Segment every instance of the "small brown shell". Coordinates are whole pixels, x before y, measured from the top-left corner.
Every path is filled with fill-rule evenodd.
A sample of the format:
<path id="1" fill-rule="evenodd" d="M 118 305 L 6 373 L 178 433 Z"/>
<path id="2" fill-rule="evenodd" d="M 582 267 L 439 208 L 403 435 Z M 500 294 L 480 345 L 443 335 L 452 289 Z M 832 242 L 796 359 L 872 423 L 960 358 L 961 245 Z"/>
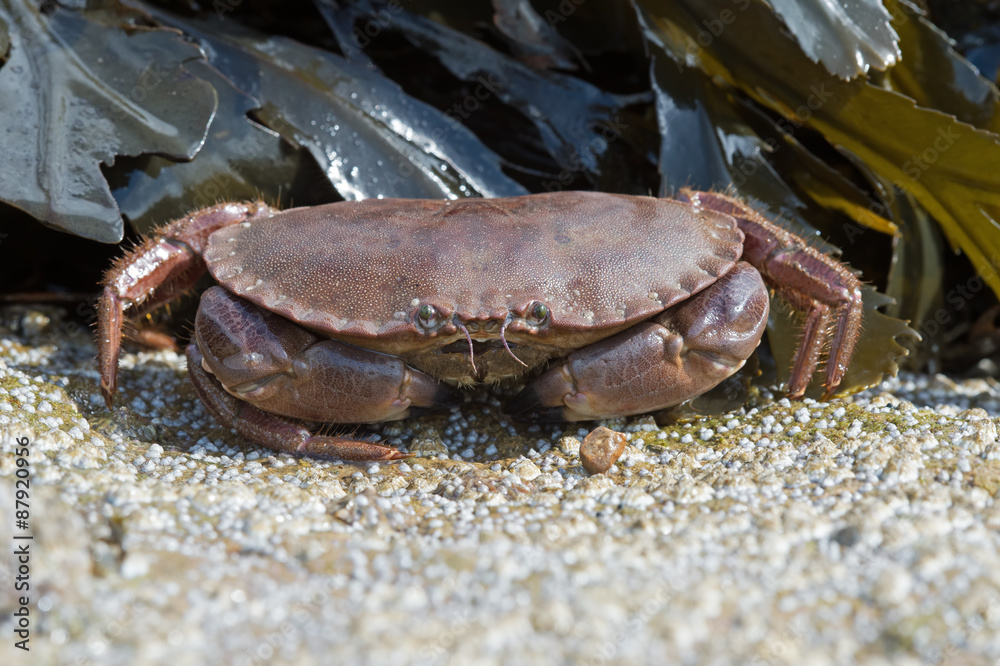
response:
<path id="1" fill-rule="evenodd" d="M 211 236 L 204 257 L 214 278 L 233 292 L 265 308 L 318 331 L 343 339 L 395 341 L 397 348 L 424 338 L 413 319 L 421 304 L 433 304 L 445 317 L 455 313 L 465 319 L 503 317 L 510 311 L 523 316 L 536 301 L 547 304 L 552 319 L 547 333 L 556 345 L 560 334 L 617 329 L 649 317 L 705 287 L 730 270 L 741 255 L 743 238 L 732 217 L 672 200 L 588 192 L 562 192 L 496 199 L 434 200 L 366 200 L 290 210 L 276 216 L 222 229 Z"/>

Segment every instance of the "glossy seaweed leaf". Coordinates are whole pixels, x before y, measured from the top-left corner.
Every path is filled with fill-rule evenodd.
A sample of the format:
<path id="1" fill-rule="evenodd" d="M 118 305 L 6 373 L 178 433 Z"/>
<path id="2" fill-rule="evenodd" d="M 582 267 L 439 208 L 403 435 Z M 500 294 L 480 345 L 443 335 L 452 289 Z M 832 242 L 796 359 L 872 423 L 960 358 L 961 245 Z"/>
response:
<path id="1" fill-rule="evenodd" d="M 118 242 L 123 236 L 123 221 L 99 167 L 112 164 L 117 156 L 159 153 L 181 160 L 191 159 L 199 151 L 216 108 L 216 95 L 211 85 L 192 76 L 183 67 L 184 62 L 202 57 L 198 48 L 179 39 L 175 32 L 144 27 L 102 14 L 93 17 L 54 6 L 45 12 L 26 0 L 0 0 L 0 19 L 8 30 L 9 52 L 0 71 L 0 139 L 5 157 L 0 162 L 0 198 L 51 226 L 102 242 Z"/>
<path id="2" fill-rule="evenodd" d="M 938 335 L 942 326 L 935 315 L 944 311 L 944 291 L 947 257 L 950 251 L 939 227 L 911 194 L 903 193 L 893 198 L 891 205 L 894 217 L 901 223 L 901 237 L 906 241 L 899 243 L 892 264 L 886 293 L 896 301 L 886 307 L 886 313 L 907 319 L 922 333 L 925 342 L 917 348 L 914 362 L 919 366 L 939 355 L 941 350 Z"/>
<path id="3" fill-rule="evenodd" d="M 919 107 L 912 99 L 861 79 L 845 81 L 829 74 L 823 67 L 802 56 L 797 44 L 786 34 L 784 26 L 762 3 L 753 3 L 704 49 L 696 41 L 702 22 L 730 5 L 724 0 L 679 3 L 650 0 L 636 0 L 645 11 L 651 31 L 668 31 L 672 37 L 686 39 L 686 49 L 699 68 L 797 125 L 819 132 L 828 142 L 900 190 L 908 192 L 941 224 L 949 240 L 966 252 L 977 271 L 996 293 L 1000 293 L 1000 223 L 1000 146 L 995 135 L 977 129 L 937 110 Z"/>
<path id="4" fill-rule="evenodd" d="M 807 205 L 785 179 L 804 175 L 800 173 L 780 174 L 772 163 L 775 156 L 788 154 L 774 137 L 765 137 L 746 120 L 746 116 L 755 112 L 729 90 L 720 88 L 704 72 L 686 65 L 682 44 L 660 31 L 652 29 L 643 20 L 652 53 L 652 82 L 661 137 L 659 167 L 662 178 L 659 196 L 671 196 L 682 186 L 705 190 L 730 190 L 745 198 L 754 199 L 767 206 L 770 216 L 780 217 L 796 234 L 818 239 L 819 233 L 804 213 Z M 789 143 L 796 143 L 776 127 L 773 132 Z M 803 149 L 796 157 L 819 161 Z M 807 162 L 805 173 L 823 168 Z"/>
<path id="5" fill-rule="evenodd" d="M 558 179 L 544 186 L 548 189 L 563 188 L 577 175 L 583 175 L 593 184 L 600 179 L 609 145 L 621 137 L 627 123 L 620 122 L 618 115 L 624 107 L 649 98 L 645 95 L 616 95 L 606 92 L 579 78 L 555 72 L 538 70 L 493 49 L 476 39 L 422 16 L 403 10 L 393 12 L 385 30 L 397 31 L 416 48 L 440 62 L 454 77 L 470 84 L 473 92 L 465 101 L 470 104 L 449 110 L 449 115 L 464 120 L 474 113 L 485 99 L 495 100 L 512 109 L 535 128 L 544 149 L 559 168 Z M 364 28 L 381 5 L 376 2 L 363 1 L 348 5 L 326 0 L 317 0 L 317 4 L 340 41 L 342 51 L 356 53 L 356 30 Z M 344 21 L 354 26 L 345 28 Z"/>
<path id="6" fill-rule="evenodd" d="M 919 106 L 938 110 L 955 116 L 958 120 L 994 133 L 1000 132 L 1000 94 L 993 83 L 981 76 L 977 68 L 955 51 L 950 38 L 926 18 L 925 12 L 905 0 L 889 0 L 887 5 L 892 13 L 894 26 L 900 36 L 900 45 L 906 56 L 886 74 L 892 89 L 913 99 Z"/>
<path id="7" fill-rule="evenodd" d="M 726 190 L 765 206 L 770 217 L 782 219 L 784 224 L 801 236 L 818 240 L 818 233 L 805 214 L 806 205 L 773 166 L 769 158 L 776 145 L 758 134 L 738 112 L 739 104 L 725 91 L 717 87 L 699 71 L 687 67 L 676 68 L 668 57 L 654 53 L 653 81 L 661 139 L 659 165 L 662 178 L 659 195 L 665 197 L 673 196 L 679 188 L 685 186 L 703 190 Z"/>
<path id="8" fill-rule="evenodd" d="M 761 142 L 738 132 L 734 134 L 731 128 L 720 128 L 716 124 L 714 103 L 717 99 L 705 85 L 705 78 L 696 70 L 685 67 L 675 67 L 673 61 L 662 54 L 653 54 L 652 85 L 655 97 L 658 124 L 660 129 L 659 166 L 661 178 L 659 196 L 671 196 L 680 188 L 686 186 L 702 190 L 725 189 L 731 186 L 733 165 L 731 158 L 736 144 L 742 144 L 749 154 L 761 147 Z"/>
<path id="9" fill-rule="evenodd" d="M 879 0 L 844 0 L 837 2 L 826 0 L 766 0 L 787 27 L 805 54 L 814 62 L 820 63 L 832 74 L 846 80 L 868 72 L 870 68 L 886 70 L 901 58 L 897 35 L 890 23 L 890 15 Z M 710 30 L 722 31 L 726 26 L 725 16 L 735 20 L 738 13 L 749 6 L 751 0 L 740 0 L 735 8 L 722 10 L 719 17 L 705 26 Z"/>
<path id="10" fill-rule="evenodd" d="M 205 62 L 197 61 L 186 64 L 188 71 L 211 84 L 218 94 L 219 106 L 202 150 L 196 159 L 185 162 L 174 161 L 156 155 L 144 156 L 125 173 L 108 175 L 121 210 L 139 232 L 146 233 L 155 225 L 180 217 L 195 209 L 211 206 L 221 200 L 250 200 L 259 198 L 275 205 L 291 193 L 302 168 L 303 155 L 277 134 L 247 117 L 247 113 L 260 107 L 260 102 L 242 93 L 217 71 Z"/>
<path id="11" fill-rule="evenodd" d="M 348 62 L 340 56 L 282 37 L 268 37 L 219 19 L 189 20 L 151 9 L 152 16 L 194 38 L 206 50 L 210 63 L 243 92 L 260 101 L 260 109 L 253 114 L 258 121 L 309 152 L 344 199 L 395 197 L 433 198 L 475 196 L 501 196 L 525 193 L 525 189 L 502 173 L 498 157 L 486 148 L 468 129 L 433 108 L 408 96 L 397 84 L 370 69 Z"/>

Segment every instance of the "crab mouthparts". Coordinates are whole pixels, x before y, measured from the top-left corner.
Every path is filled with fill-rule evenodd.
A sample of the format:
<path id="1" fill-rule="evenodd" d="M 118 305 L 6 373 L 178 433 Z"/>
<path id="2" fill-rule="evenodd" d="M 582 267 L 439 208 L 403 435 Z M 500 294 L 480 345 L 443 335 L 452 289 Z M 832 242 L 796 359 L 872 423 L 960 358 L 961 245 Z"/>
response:
<path id="1" fill-rule="evenodd" d="M 469 345 L 469 357 L 472 368 L 472 373 L 476 378 L 481 376 L 475 365 L 474 358 L 474 354 L 473 341 L 470 333 L 465 325 L 459 321 L 454 322 L 458 328 L 462 330 L 466 337 Z M 505 349 L 512 358 L 524 367 L 529 366 L 516 356 L 510 348 L 505 338 L 505 330 L 511 324 L 512 319 L 508 317 L 501 328 L 500 333 L 500 338 Z"/>

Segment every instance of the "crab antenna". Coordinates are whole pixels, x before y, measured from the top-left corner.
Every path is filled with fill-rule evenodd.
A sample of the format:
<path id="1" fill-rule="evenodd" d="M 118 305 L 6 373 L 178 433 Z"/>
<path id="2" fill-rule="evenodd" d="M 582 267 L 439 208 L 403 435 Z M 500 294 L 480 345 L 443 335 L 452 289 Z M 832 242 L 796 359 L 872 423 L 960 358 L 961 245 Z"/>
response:
<path id="1" fill-rule="evenodd" d="M 509 347 L 504 335 L 505 330 L 510 324 L 512 320 L 508 318 L 504 323 L 501 329 L 500 334 L 501 340 L 505 348 L 510 355 L 520 364 L 525 367 L 530 367 L 516 356 Z"/>
<path id="2" fill-rule="evenodd" d="M 460 322 L 456 320 L 457 327 L 461 329 L 465 334 L 467 338 L 469 344 L 470 356 L 470 363 L 472 366 L 474 376 L 478 376 L 478 372 L 475 365 L 474 360 L 474 355 L 473 342 L 470 334 L 466 327 Z"/>

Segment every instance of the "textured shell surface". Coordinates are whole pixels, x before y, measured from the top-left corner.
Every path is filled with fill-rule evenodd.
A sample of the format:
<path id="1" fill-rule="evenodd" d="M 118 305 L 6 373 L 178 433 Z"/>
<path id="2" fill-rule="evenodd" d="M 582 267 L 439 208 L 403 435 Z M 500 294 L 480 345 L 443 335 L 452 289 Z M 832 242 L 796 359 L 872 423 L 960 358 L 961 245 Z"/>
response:
<path id="1" fill-rule="evenodd" d="M 672 200 L 588 192 L 562 192 L 496 199 L 439 200 L 373 199 L 289 210 L 275 216 L 221 229 L 212 235 L 204 256 L 214 279 L 237 295 L 317 331 L 340 337 L 405 339 L 422 335 L 415 318 L 424 304 L 433 305 L 442 316 L 471 320 L 502 319 L 509 313 L 522 318 L 538 301 L 548 306 L 551 333 L 619 328 L 649 317 L 703 289 L 731 269 L 741 255 L 743 236 L 732 217 Z"/>

